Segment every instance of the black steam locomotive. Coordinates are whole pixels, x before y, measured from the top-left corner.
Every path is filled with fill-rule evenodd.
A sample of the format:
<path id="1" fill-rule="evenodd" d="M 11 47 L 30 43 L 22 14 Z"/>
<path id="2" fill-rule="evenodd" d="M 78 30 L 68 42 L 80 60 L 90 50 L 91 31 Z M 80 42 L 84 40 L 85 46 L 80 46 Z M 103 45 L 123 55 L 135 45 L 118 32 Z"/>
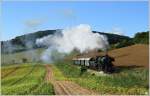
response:
<path id="1" fill-rule="evenodd" d="M 114 60 L 115 59 L 107 55 L 103 56 L 99 56 L 86 58 L 74 58 L 73 61 L 75 65 L 85 66 L 85 67 L 99 71 L 104 71 L 105 73 L 109 72 L 113 72 L 114 70 L 113 64 L 112 63 Z"/>

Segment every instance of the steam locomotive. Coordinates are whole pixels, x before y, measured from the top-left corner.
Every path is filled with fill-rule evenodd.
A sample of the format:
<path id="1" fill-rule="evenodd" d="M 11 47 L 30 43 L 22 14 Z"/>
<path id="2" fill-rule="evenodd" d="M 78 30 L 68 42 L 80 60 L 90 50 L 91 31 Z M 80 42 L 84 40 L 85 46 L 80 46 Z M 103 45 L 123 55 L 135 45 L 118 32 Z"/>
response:
<path id="1" fill-rule="evenodd" d="M 98 56 L 94 57 L 82 58 L 74 58 L 72 59 L 74 64 L 76 65 L 83 66 L 87 67 L 87 68 L 99 71 L 110 72 L 114 71 L 114 68 L 112 62 L 113 60 L 114 62 L 114 58 L 107 56 L 108 57 L 104 56 Z"/>

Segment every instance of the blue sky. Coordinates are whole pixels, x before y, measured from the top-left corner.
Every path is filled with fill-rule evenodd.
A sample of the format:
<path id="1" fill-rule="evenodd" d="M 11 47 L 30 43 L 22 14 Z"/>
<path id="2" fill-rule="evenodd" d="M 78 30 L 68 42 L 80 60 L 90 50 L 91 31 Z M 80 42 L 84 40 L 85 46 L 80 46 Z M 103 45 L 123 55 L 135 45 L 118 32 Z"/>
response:
<path id="1" fill-rule="evenodd" d="M 137 1 L 133 2 L 125 1 L 126 2 L 112 1 L 106 2 L 102 1 L 88 2 L 64 2 L 36 1 L 12 1 L 14 2 L 7 1 L 3 1 L 2 4 L 2 23 L 1 21 L 2 27 L 2 40 L 8 40 L 20 35 L 40 30 L 57 29 L 62 29 L 67 27 L 74 26 L 81 24 L 89 24 L 93 30 L 107 32 L 114 32 L 132 37 L 133 37 L 136 32 L 147 31 L 148 29 L 148 2 L 144 1 L 138 2 Z"/>

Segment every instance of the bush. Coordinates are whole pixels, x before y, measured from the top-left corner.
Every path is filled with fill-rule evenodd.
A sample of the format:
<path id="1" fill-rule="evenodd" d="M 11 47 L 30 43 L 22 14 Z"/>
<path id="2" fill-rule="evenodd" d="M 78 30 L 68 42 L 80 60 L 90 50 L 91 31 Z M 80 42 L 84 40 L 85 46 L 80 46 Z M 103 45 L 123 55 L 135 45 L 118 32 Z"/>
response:
<path id="1" fill-rule="evenodd" d="M 145 32 L 142 32 L 136 33 L 133 40 L 135 44 L 149 44 L 149 31 Z"/>
<path id="2" fill-rule="evenodd" d="M 22 62 L 25 63 L 27 62 L 27 59 L 26 58 L 22 58 Z"/>
<path id="3" fill-rule="evenodd" d="M 87 71 L 87 67 L 85 66 L 81 66 L 80 72 L 81 70 L 80 75 L 81 75 L 85 72 Z"/>
<path id="4" fill-rule="evenodd" d="M 130 40 L 122 40 L 122 41 L 117 43 L 113 46 L 115 46 L 115 48 L 120 48 L 132 45 L 134 44 L 133 40 L 132 39 Z"/>

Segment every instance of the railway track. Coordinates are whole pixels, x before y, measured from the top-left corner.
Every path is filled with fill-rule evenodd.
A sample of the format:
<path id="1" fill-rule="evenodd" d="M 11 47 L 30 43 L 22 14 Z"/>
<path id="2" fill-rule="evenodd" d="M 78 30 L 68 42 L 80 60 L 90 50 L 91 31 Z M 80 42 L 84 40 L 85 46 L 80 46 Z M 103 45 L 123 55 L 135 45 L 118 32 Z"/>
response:
<path id="1" fill-rule="evenodd" d="M 57 81 L 54 79 L 54 75 L 53 74 L 52 69 L 49 65 L 45 65 L 47 72 L 45 79 L 47 82 L 51 82 L 53 84 L 56 96 L 57 95 L 94 95 L 98 94 L 90 90 L 86 89 L 71 81 Z"/>

